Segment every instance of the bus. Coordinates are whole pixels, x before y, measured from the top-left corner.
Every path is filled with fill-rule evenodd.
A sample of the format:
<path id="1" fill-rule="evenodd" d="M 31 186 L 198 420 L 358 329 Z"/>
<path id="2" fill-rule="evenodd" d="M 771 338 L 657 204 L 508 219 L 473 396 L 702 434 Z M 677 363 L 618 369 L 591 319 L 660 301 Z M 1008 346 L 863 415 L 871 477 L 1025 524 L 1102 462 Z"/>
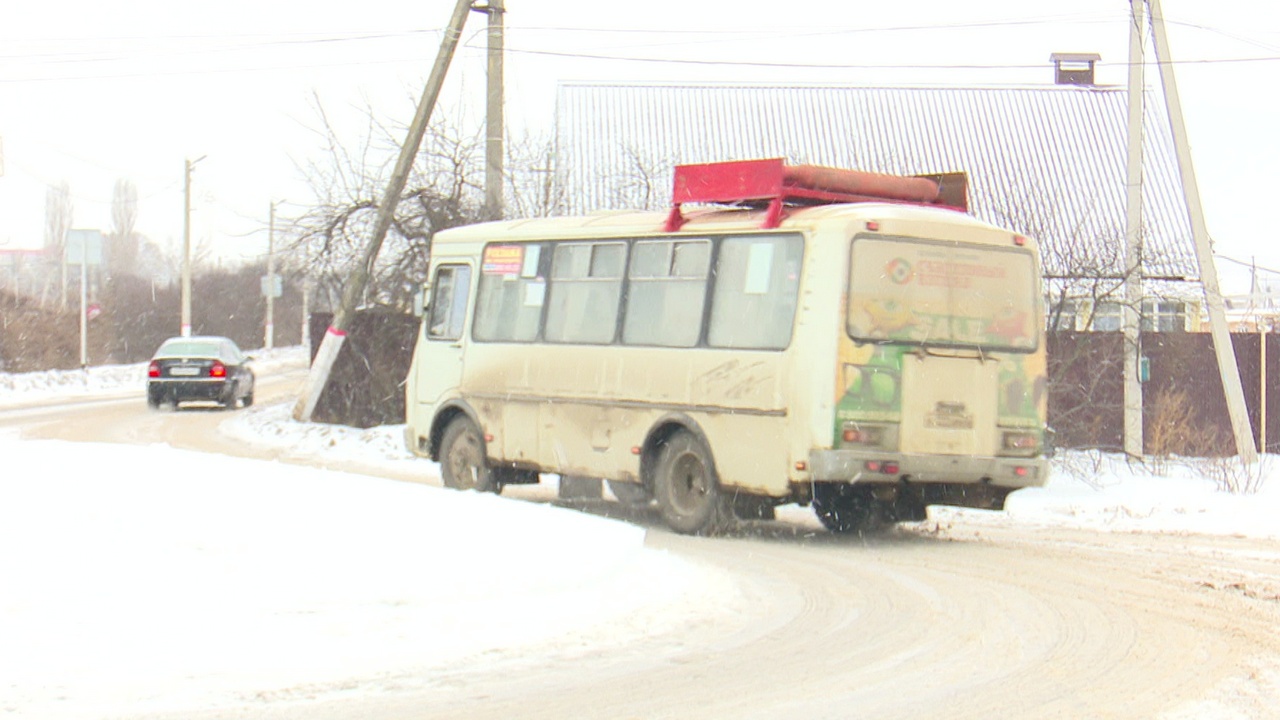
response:
<path id="1" fill-rule="evenodd" d="M 680 533 L 711 534 L 744 519 L 771 519 L 780 504 L 808 505 L 831 532 L 853 533 L 926 518 L 926 506 L 943 505 L 1002 510 L 1008 493 L 1046 481 L 1046 367 L 1040 265 L 1034 239 L 981 221 L 966 212 L 963 174 L 899 177 L 764 160 L 677 166 L 671 212 L 608 211 L 582 216 L 489 222 L 436 233 L 413 360 L 406 384 L 406 443 L 414 454 L 439 461 L 445 487 L 498 492 L 506 485 L 539 482 L 542 474 L 560 474 L 562 487 L 599 495 L 602 481 L 622 503 L 655 507 L 666 525 Z"/>

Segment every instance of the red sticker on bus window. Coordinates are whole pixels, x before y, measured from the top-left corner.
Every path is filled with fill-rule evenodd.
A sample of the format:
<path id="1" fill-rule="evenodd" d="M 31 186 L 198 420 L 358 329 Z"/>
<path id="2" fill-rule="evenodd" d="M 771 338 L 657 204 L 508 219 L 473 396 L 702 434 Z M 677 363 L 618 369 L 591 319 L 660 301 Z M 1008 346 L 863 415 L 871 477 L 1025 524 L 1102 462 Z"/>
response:
<path id="1" fill-rule="evenodd" d="M 515 245 L 513 246 L 490 246 L 485 249 L 483 259 L 482 270 L 483 274 L 515 276 L 519 275 L 522 267 L 524 251 L 523 246 Z"/>

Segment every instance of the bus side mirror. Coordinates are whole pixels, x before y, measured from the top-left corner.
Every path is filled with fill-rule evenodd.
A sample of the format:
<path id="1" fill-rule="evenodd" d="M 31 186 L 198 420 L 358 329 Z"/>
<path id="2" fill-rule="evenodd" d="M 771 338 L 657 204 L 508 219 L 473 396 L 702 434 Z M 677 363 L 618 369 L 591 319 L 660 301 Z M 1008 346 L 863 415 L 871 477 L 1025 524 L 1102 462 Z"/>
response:
<path id="1" fill-rule="evenodd" d="M 430 285 L 424 282 L 418 289 L 414 296 L 412 310 L 414 316 L 420 318 L 426 315 L 428 300 L 430 296 Z"/>

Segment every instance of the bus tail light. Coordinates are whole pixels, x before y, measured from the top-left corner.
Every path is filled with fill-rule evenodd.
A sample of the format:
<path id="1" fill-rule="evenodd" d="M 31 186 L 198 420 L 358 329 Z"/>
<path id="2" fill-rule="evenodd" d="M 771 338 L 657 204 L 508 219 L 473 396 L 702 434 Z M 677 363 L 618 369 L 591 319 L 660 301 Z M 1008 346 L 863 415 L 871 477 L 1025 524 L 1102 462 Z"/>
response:
<path id="1" fill-rule="evenodd" d="M 899 463 L 895 461 L 885 461 L 869 460 L 864 462 L 864 469 L 870 473 L 879 473 L 889 475 L 897 475 L 900 469 Z"/>
<path id="2" fill-rule="evenodd" d="M 1040 472 L 1039 468 L 1033 465 L 1023 466 L 1022 464 L 1008 468 L 1013 477 L 1020 479 L 1035 479 L 1040 476 Z"/>
<path id="3" fill-rule="evenodd" d="M 1037 433 L 1026 431 L 1003 431 L 1001 444 L 1004 454 L 1031 454 L 1037 451 L 1040 445 L 1040 440 Z"/>
<path id="4" fill-rule="evenodd" d="M 845 444 L 872 446 L 881 446 L 883 438 L 883 427 L 861 425 L 856 423 L 846 423 L 842 430 L 841 438 Z"/>

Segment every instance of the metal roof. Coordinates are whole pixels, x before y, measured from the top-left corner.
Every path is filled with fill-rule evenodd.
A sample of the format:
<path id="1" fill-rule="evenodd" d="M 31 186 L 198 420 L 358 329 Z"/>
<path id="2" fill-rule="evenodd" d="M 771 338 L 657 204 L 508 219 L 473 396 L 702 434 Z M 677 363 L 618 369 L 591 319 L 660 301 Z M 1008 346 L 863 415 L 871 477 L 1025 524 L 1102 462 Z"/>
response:
<path id="1" fill-rule="evenodd" d="M 675 164 L 778 157 L 794 162 L 900 174 L 964 171 L 968 173 L 971 210 L 978 218 L 1039 238 L 1048 276 L 1122 275 L 1125 219 L 1127 96 L 1124 88 L 1088 86 L 970 88 L 798 86 L 691 84 L 631 85 L 574 82 L 559 85 L 556 114 L 557 173 L 566 191 L 566 212 L 577 213 L 601 209 L 665 207 L 670 201 L 672 169 Z M 1199 274 L 1170 131 L 1159 96 L 1148 92 L 1145 110 L 1144 175 L 1144 274 L 1149 277 L 1197 279 Z"/>

